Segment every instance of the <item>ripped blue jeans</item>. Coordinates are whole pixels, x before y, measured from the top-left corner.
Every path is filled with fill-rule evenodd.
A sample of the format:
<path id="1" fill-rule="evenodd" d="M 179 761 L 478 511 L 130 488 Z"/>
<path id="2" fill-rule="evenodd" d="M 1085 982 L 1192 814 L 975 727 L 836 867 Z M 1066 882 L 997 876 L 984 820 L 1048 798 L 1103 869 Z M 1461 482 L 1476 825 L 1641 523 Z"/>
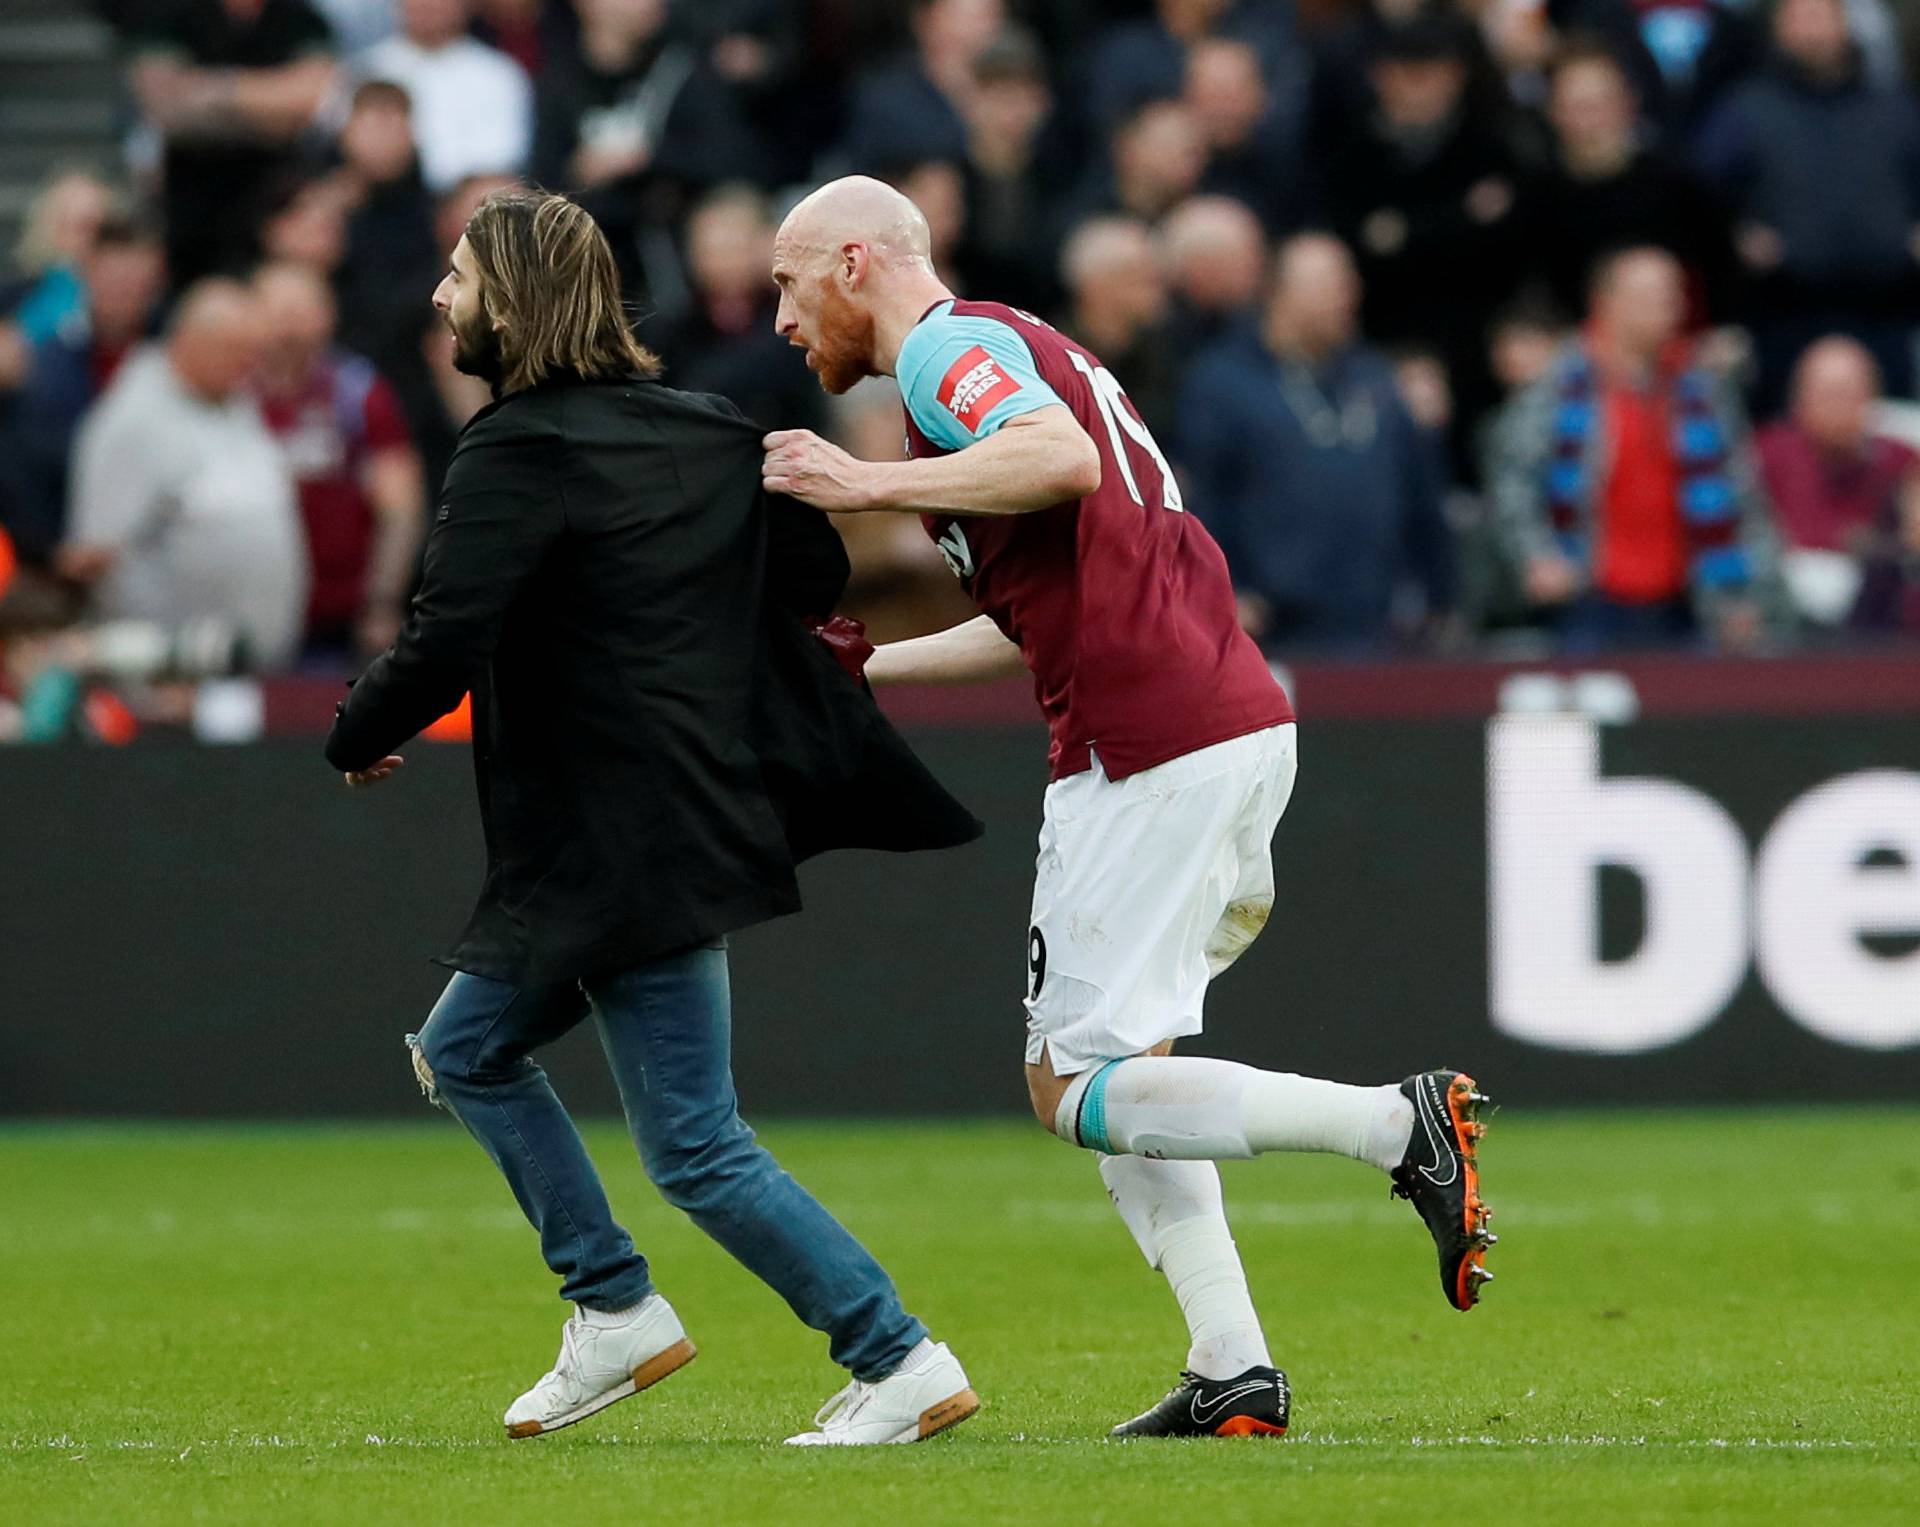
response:
<path id="1" fill-rule="evenodd" d="M 531 1054 L 593 1015 L 646 1173 L 663 1196 L 784 1298 L 802 1322 L 829 1335 L 832 1359 L 865 1380 L 892 1373 L 927 1332 L 903 1307 L 890 1278 L 868 1251 L 763 1149 L 738 1114 L 730 1061 L 730 993 L 725 943 L 685 951 L 593 982 L 524 988 L 464 972 L 455 974 L 419 1035 L 407 1037 L 427 1096 L 456 1115 L 498 1166 L 540 1238 L 545 1260 L 562 1281 L 561 1296 L 597 1310 L 624 1309 L 654 1292 L 648 1264 L 614 1216 L 579 1132 Z"/>

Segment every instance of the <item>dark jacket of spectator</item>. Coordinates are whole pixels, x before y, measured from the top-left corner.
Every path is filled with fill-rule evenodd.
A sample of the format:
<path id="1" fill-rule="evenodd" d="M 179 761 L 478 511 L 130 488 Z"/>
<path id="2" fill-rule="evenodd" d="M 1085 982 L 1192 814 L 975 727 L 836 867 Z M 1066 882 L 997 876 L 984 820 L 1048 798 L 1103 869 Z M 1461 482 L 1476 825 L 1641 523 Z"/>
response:
<path id="1" fill-rule="evenodd" d="M 1549 16 L 1561 34 L 1588 34 L 1606 39 L 1627 69 L 1645 113 L 1662 137 L 1681 142 L 1729 91 L 1753 72 L 1763 54 L 1763 37 L 1751 16 L 1725 0 L 1549 0 Z"/>
<path id="2" fill-rule="evenodd" d="M 558 188 L 595 191 L 610 183 L 636 184 L 643 174 L 661 174 L 698 187 L 736 179 L 764 183 L 771 178 L 771 155 L 729 85 L 715 74 L 698 40 L 671 23 L 636 45 L 630 57 L 618 65 L 594 61 L 578 42 L 559 51 L 549 64 L 538 95 L 531 167 L 535 181 Z M 597 175 L 582 180 L 580 150 L 602 147 L 631 156 L 631 166 L 603 182 Z"/>
<path id="3" fill-rule="evenodd" d="M 1726 221 L 1708 188 L 1656 149 L 1642 149 L 1617 175 L 1594 178 L 1578 177 L 1555 165 L 1531 183 L 1524 198 L 1524 237 L 1533 262 L 1544 273 L 1552 299 L 1565 312 L 1579 312 L 1585 305 L 1587 280 L 1600 256 L 1624 247 L 1649 245 L 1667 249 L 1687 267 L 1706 312 L 1715 312 L 1732 268 Z"/>
<path id="4" fill-rule="evenodd" d="M 272 71 L 328 59 L 332 36 L 323 18 L 304 0 L 264 0 L 251 19 L 242 19 L 222 0 L 160 0 L 134 9 L 126 25 L 138 92 L 144 84 L 151 109 L 164 99 L 183 116 L 174 124 L 163 110 L 160 126 L 166 146 L 162 174 L 169 271 L 177 289 L 210 272 L 237 270 L 258 254 L 254 218 L 262 189 L 293 166 L 300 126 L 267 128 L 171 101 L 175 92 L 150 80 L 153 65 L 217 71 Z"/>
<path id="5" fill-rule="evenodd" d="M 395 645 L 357 681 L 327 742 L 327 758 L 338 770 L 366 769 L 450 709 L 472 688 L 476 777 L 489 860 L 478 908 L 449 962 L 463 970 L 528 986 L 622 969 L 798 909 L 794 864 L 817 851 L 852 845 L 901 849 L 946 846 L 977 836 L 979 825 L 925 772 L 876 707 L 801 623 L 831 611 L 847 580 L 845 552 L 822 514 L 762 494 L 760 432 L 723 404 L 634 379 L 584 383 L 575 377 L 513 393 L 480 412 L 464 432 L 430 539 L 415 611 Z"/>
<path id="6" fill-rule="evenodd" d="M 1326 203 L 1333 225 L 1355 252 L 1366 291 L 1365 332 L 1383 342 L 1415 341 L 1438 350 L 1451 376 L 1464 430 L 1494 398 L 1483 345 L 1493 311 L 1510 296 L 1524 252 L 1516 235 L 1521 169 L 1499 118 L 1479 110 L 1469 89 L 1470 35 L 1442 19 L 1384 34 L 1375 62 L 1376 78 L 1384 82 L 1390 71 L 1450 71 L 1455 88 L 1451 105 L 1426 120 L 1395 123 L 1387 102 L 1361 120 L 1348 122 L 1322 150 Z M 1419 110 L 1432 111 L 1434 85 L 1421 86 Z"/>
<path id="7" fill-rule="evenodd" d="M 1417 581 L 1433 611 L 1452 604 L 1454 566 L 1435 451 L 1406 411 L 1387 360 L 1364 345 L 1350 345 L 1316 368 L 1275 354 L 1253 334 L 1225 341 L 1197 362 L 1182 392 L 1179 456 L 1191 482 L 1188 500 L 1220 541 L 1239 590 L 1271 607 L 1264 640 L 1269 645 L 1366 649 L 1388 639 L 1395 592 L 1405 580 Z"/>
<path id="8" fill-rule="evenodd" d="M 1732 247 L 1724 215 L 1711 191 L 1661 149 L 1651 145 L 1637 114 L 1633 87 L 1617 56 L 1591 41 L 1564 49 L 1550 77 L 1546 117 L 1552 128 L 1551 143 L 1522 200 L 1525 246 L 1546 278 L 1551 296 L 1563 312 L 1576 313 L 1586 308 L 1588 280 L 1600 256 L 1627 247 L 1661 247 L 1678 258 L 1691 279 L 1696 314 L 1724 306 L 1724 287 L 1732 272 Z"/>
<path id="9" fill-rule="evenodd" d="M 82 323 L 73 331 L 41 341 L 32 347 L 29 373 L 18 391 L 0 411 L 0 527 L 7 531 L 19 560 L 29 566 L 45 566 L 64 536 L 71 452 L 83 417 L 102 392 L 119 357 L 100 357 Z"/>
<path id="10" fill-rule="evenodd" d="M 647 321 L 641 328 L 642 338 L 659 353 L 675 386 L 728 399 L 751 420 L 768 429 L 807 428 L 824 433 L 828 423 L 826 398 L 800 352 L 774 330 L 775 301 L 737 312 L 716 310 L 696 293 L 692 309 L 675 322 Z"/>
<path id="11" fill-rule="evenodd" d="M 1770 229 L 1778 236 L 1780 270 L 1797 283 L 1872 300 L 1892 288 L 1903 288 L 1915 266 L 1911 240 L 1920 221 L 1920 116 L 1908 92 L 1873 87 L 1855 66 L 1838 79 L 1820 81 L 1783 59 L 1762 76 L 1739 88 L 1706 127 L 1698 149 L 1702 171 L 1725 192 L 1740 219 Z"/>
<path id="12" fill-rule="evenodd" d="M 916 55 L 908 53 L 857 78 L 852 91 L 843 148 L 853 168 L 868 172 L 931 160 L 958 161 L 965 156 L 967 130 L 956 106 L 926 73 Z"/>
<path id="13" fill-rule="evenodd" d="M 1080 102 L 1094 139 L 1103 139 L 1117 124 L 1149 101 L 1177 96 L 1182 93 L 1189 43 L 1169 30 L 1162 17 L 1157 15 L 1113 24 L 1097 39 L 1086 62 Z M 1247 43 L 1258 53 L 1276 113 L 1292 114 L 1309 71 L 1306 56 L 1298 43 L 1288 7 L 1259 0 L 1242 0 L 1222 6 L 1225 14 L 1209 34 Z"/>
<path id="14" fill-rule="evenodd" d="M 115 377 L 122 361 L 145 336 L 166 280 L 156 239 L 124 218 L 113 218 L 103 225 L 80 268 L 85 281 L 82 305 L 27 348 L 25 371 L 12 391 L 0 390 L 0 525 L 10 532 L 17 557 L 29 567 L 44 567 L 65 533 L 71 454 L 84 418 Z"/>
<path id="15" fill-rule="evenodd" d="M 342 345 L 368 357 L 388 377 L 420 369 L 418 336 L 432 316 L 421 296 L 437 285 L 447 251 L 439 250 L 433 229 L 434 206 L 415 170 L 396 180 L 370 186 L 348 216 L 344 256 L 334 275 L 340 305 Z"/>

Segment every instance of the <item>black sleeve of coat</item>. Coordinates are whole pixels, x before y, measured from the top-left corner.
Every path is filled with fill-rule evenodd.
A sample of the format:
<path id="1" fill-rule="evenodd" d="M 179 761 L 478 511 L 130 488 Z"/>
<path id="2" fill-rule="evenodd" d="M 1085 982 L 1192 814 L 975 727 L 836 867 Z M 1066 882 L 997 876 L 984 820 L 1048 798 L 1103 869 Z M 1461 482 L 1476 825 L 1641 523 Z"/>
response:
<path id="1" fill-rule="evenodd" d="M 549 453 L 536 442 L 516 440 L 469 446 L 458 453 L 448 472 L 442 506 L 426 544 L 421 584 L 406 624 L 394 645 L 367 668 L 344 703 L 325 747 L 328 762 L 345 773 L 367 768 L 455 707 L 493 652 L 504 618 L 522 584 L 540 565 L 563 525 L 564 509 Z"/>
<path id="2" fill-rule="evenodd" d="M 763 495 L 767 528 L 767 598 L 772 605 L 804 620 L 822 621 L 831 615 L 840 601 L 850 576 L 850 565 L 843 541 L 824 512 L 781 495 Z"/>

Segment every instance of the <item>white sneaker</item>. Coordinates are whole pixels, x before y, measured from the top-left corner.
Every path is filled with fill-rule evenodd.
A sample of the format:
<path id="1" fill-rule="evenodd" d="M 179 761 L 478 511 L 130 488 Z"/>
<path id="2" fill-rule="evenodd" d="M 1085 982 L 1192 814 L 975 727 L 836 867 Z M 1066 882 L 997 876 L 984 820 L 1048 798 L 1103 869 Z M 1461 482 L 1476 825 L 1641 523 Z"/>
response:
<path id="1" fill-rule="evenodd" d="M 656 1293 L 637 1306 L 630 1319 L 616 1326 L 589 1324 L 578 1309 L 564 1326 L 560 1352 L 553 1369 L 514 1402 L 503 1417 L 508 1437 L 517 1439 L 541 1435 L 577 1423 L 618 1401 L 647 1388 L 690 1362 L 697 1353 L 670 1304 Z"/>
<path id="2" fill-rule="evenodd" d="M 923 1440 L 967 1420 L 981 1405 L 962 1368 L 945 1344 L 922 1343 L 924 1349 L 885 1379 L 870 1383 L 854 1379 L 823 1406 L 814 1419 L 818 1430 L 786 1438 L 788 1445 L 813 1446 L 908 1443 Z"/>

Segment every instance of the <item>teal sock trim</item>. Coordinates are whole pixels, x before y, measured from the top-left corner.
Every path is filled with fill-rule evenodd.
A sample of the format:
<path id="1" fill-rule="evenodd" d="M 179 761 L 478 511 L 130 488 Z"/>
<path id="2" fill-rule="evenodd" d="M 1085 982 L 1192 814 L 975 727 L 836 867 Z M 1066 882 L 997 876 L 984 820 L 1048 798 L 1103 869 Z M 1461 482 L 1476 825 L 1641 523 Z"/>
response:
<path id="1" fill-rule="evenodd" d="M 1082 1100 L 1077 1130 L 1083 1146 L 1104 1154 L 1117 1154 L 1107 1136 L 1105 1095 L 1110 1073 L 1122 1061 L 1114 1060 L 1104 1064 L 1091 1078 Z"/>

